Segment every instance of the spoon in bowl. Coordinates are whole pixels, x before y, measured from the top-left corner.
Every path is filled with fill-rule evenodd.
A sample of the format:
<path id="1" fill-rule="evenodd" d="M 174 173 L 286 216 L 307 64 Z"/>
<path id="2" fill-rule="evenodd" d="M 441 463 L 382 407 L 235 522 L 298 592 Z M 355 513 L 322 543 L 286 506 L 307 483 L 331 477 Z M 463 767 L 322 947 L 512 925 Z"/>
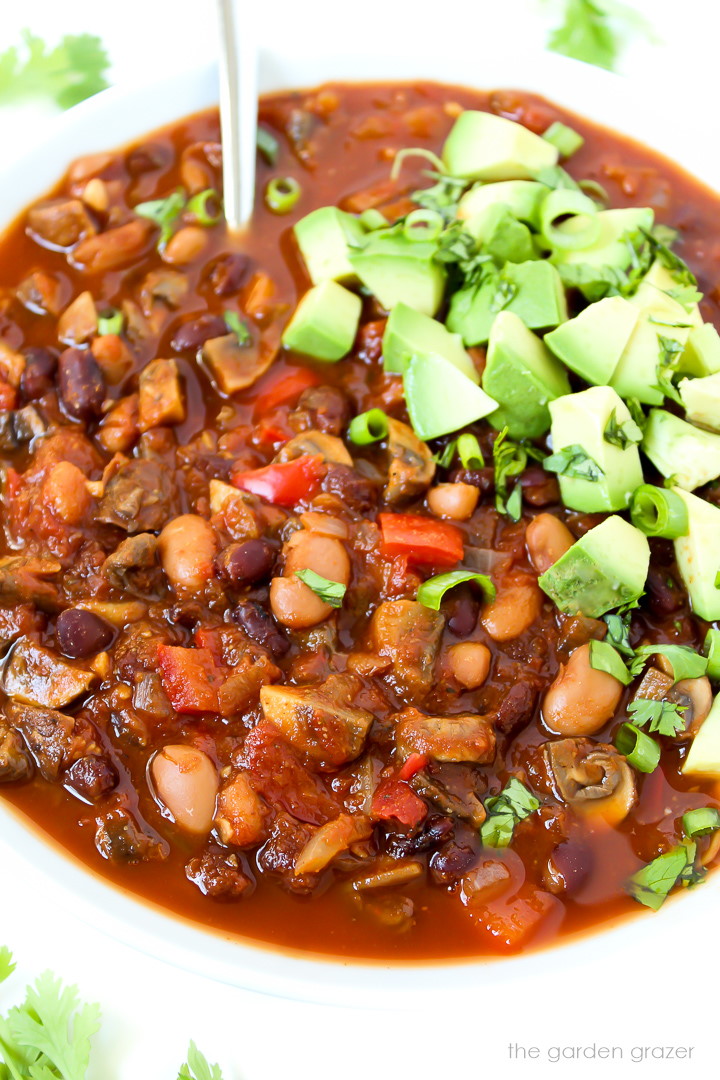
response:
<path id="1" fill-rule="evenodd" d="M 251 16 L 246 9 L 240 26 L 240 0 L 217 0 L 220 47 L 219 65 L 220 81 L 220 112 L 223 155 L 224 211 L 230 232 L 238 232 L 247 227 L 253 211 L 255 187 L 258 91 L 257 86 L 257 51 Z"/>

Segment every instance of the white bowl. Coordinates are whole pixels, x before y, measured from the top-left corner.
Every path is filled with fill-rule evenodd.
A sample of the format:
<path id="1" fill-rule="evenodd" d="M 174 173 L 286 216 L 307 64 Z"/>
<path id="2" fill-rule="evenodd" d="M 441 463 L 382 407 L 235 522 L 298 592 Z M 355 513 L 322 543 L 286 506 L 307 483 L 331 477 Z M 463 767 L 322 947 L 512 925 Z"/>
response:
<path id="1" fill-rule="evenodd" d="M 238 940 L 184 921 L 109 885 L 102 877 L 45 840 L 40 832 L 0 799 L 0 841 L 42 869 L 75 912 L 114 937 L 150 954 L 203 975 L 253 990 L 322 1003 L 390 1007 L 424 1001 L 428 995 L 460 994 L 510 980 L 535 980 L 560 969 L 571 981 L 570 969 L 604 972 L 633 953 L 639 957 L 657 941 L 683 937 L 686 954 L 692 954 L 693 934 L 701 950 L 703 928 L 714 927 L 720 879 L 717 873 L 704 888 L 668 902 L 659 914 L 644 913 L 593 933 L 566 939 L 559 945 L 520 957 L 394 965 L 315 956 Z M 266 52 L 260 58 L 261 91 L 313 86 L 324 81 L 430 80 L 484 88 L 515 88 L 537 92 L 580 114 L 641 141 L 675 159 L 711 186 L 720 187 L 720 161 L 699 115 L 658 87 L 642 89 L 603 71 L 550 54 L 484 56 L 480 66 L 476 55 L 447 49 L 427 55 L 395 56 L 373 44 L 372 51 L 330 55 L 305 44 L 296 53 Z M 216 69 L 206 66 L 142 86 L 109 89 L 60 117 L 46 141 L 0 174 L 0 222 L 10 222 L 27 204 L 52 185 L 75 156 L 115 147 L 218 101 Z"/>

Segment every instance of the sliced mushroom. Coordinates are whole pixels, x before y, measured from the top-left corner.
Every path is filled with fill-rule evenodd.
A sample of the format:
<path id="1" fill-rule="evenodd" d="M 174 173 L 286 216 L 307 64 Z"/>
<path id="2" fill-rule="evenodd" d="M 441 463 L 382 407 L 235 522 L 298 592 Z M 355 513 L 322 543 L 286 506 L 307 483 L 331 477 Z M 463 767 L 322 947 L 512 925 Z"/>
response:
<path id="1" fill-rule="evenodd" d="M 273 362 L 277 352 L 277 345 L 265 338 L 241 345 L 236 334 L 230 333 L 225 335 L 207 340 L 202 349 L 203 356 L 213 378 L 222 394 L 229 396 L 254 384 Z"/>
<path id="2" fill-rule="evenodd" d="M 58 709 L 68 704 L 87 691 L 95 680 L 95 673 L 68 663 L 51 651 L 37 644 L 28 638 L 20 638 L 12 648 L 3 667 L 1 684 L 3 692 L 15 701 L 28 705 Z"/>
<path id="3" fill-rule="evenodd" d="M 666 693 L 666 699 L 684 707 L 683 718 L 685 722 L 685 729 L 676 736 L 681 739 L 686 739 L 695 735 L 710 712 L 713 701 L 713 695 L 710 680 L 705 676 L 680 680 Z"/>
<path id="4" fill-rule="evenodd" d="M 636 797 L 635 784 L 631 768 L 614 747 L 584 738 L 569 738 L 558 741 L 545 743 L 544 756 L 555 790 L 562 800 L 578 813 L 600 818 L 613 827 L 625 818 L 634 804 Z"/>
<path id="5" fill-rule="evenodd" d="M 340 854 L 352 845 L 368 838 L 372 832 L 372 822 L 363 814 L 343 814 L 319 827 L 300 852 L 295 861 L 294 872 L 296 876 L 308 873 L 317 873 L 324 869 Z"/>
<path id="6" fill-rule="evenodd" d="M 324 463 L 343 465 L 352 467 L 354 463 L 342 440 L 337 437 L 318 430 L 308 430 L 288 441 L 277 454 L 275 460 L 279 462 L 287 462 L 303 455 L 322 456 Z"/>
<path id="7" fill-rule="evenodd" d="M 140 533 L 123 540 L 116 550 L 106 558 L 101 568 L 102 573 L 114 588 L 135 591 L 134 579 L 139 571 L 151 570 L 158 565 L 156 556 L 158 543 L 156 535 L 149 533 Z"/>
<path id="8" fill-rule="evenodd" d="M 89 291 L 84 291 L 77 296 L 63 312 L 58 321 L 57 328 L 58 339 L 62 342 L 69 345 L 78 345 L 86 342 L 97 332 L 98 318 L 96 307 L 92 295 Z"/>
<path id="9" fill-rule="evenodd" d="M 143 281 L 140 291 L 140 302 L 144 315 L 149 319 L 155 314 L 159 303 L 165 308 L 174 309 L 178 307 L 188 292 L 189 286 L 187 275 L 168 268 L 163 268 L 149 272 Z"/>
<path id="10" fill-rule="evenodd" d="M 388 422 L 388 453 L 389 459 L 388 480 L 384 490 L 384 499 L 391 504 L 406 502 L 425 491 L 431 483 L 435 474 L 436 467 L 429 447 L 417 437 L 408 425 L 391 418 Z"/>
<path id="11" fill-rule="evenodd" d="M 394 716 L 396 746 L 402 757 L 407 757 L 412 753 L 420 753 L 441 762 L 462 762 L 485 763 L 493 760 L 495 753 L 495 738 L 492 726 L 488 719 L 479 715 L 457 715 L 445 717 L 426 716 L 413 707 L 409 707 Z"/>
<path id="12" fill-rule="evenodd" d="M 81 238 L 93 236 L 97 231 L 83 203 L 78 199 L 65 200 L 61 199 L 35 206 L 28 212 L 28 228 L 33 238 L 44 246 L 63 249 L 68 248 L 77 243 Z"/>
<path id="13" fill-rule="evenodd" d="M 25 781 L 31 778 L 33 771 L 33 763 L 22 738 L 18 732 L 10 726 L 0 716 L 0 783 Z"/>
<path id="14" fill-rule="evenodd" d="M 185 403 L 177 363 L 171 359 L 156 359 L 146 366 L 140 375 L 138 417 L 140 432 L 145 432 L 155 427 L 182 423 L 185 418 Z"/>
<path id="15" fill-rule="evenodd" d="M 33 604 L 41 610 L 49 613 L 57 611 L 61 605 L 60 592 L 58 586 L 44 579 L 55 576 L 61 569 L 61 564 L 54 560 L 14 555 L 0 558 L 0 600 Z"/>

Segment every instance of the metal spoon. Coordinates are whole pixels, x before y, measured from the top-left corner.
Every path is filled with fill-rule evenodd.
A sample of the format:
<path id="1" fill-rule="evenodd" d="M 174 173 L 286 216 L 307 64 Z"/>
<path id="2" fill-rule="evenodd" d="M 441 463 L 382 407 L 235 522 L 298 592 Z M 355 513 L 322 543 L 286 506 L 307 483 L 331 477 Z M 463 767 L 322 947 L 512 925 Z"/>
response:
<path id="1" fill-rule="evenodd" d="M 220 46 L 220 112 L 223 155 L 224 209 L 228 226 L 231 231 L 244 230 L 252 216 L 255 186 L 258 88 L 257 90 L 257 51 L 251 16 L 242 0 L 217 0 Z M 241 27 L 240 12 L 241 6 L 245 7 Z"/>

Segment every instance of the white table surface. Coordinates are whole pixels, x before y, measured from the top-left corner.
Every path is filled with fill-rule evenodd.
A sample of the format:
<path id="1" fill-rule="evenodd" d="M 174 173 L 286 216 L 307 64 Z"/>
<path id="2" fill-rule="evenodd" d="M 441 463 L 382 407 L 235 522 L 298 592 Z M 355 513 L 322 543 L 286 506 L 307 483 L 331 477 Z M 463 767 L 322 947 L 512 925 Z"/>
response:
<path id="1" fill-rule="evenodd" d="M 14 855 L 3 859 L 0 883 L 0 941 L 14 949 L 19 964 L 16 976 L 0 990 L 0 1009 L 19 997 L 26 982 L 47 967 L 79 986 L 83 999 L 101 1002 L 104 1023 L 96 1042 L 91 1080 L 175 1080 L 190 1038 L 223 1067 L 225 1080 L 394 1080 L 398 1077 L 436 1078 L 451 1075 L 467 1080 L 555 1076 L 709 1077 L 717 1071 L 716 970 L 720 956 L 717 932 L 708 941 L 707 928 L 689 925 L 682 941 L 657 940 L 652 949 L 639 946 L 595 969 L 548 969 L 548 978 L 505 984 L 494 993 L 486 987 L 457 1001 L 435 1001 L 429 986 L 426 1008 L 380 1015 L 370 1009 L 337 1009 L 269 998 L 217 984 L 135 952 L 102 935 L 68 911 L 48 880 Z M 128 81 L 159 62 L 171 68 L 210 57 L 214 49 L 213 4 L 208 0 L 124 0 L 121 5 L 102 0 L 36 0 L 30 4 L 4 2 L 0 24 L 0 51 L 13 43 L 25 25 L 51 42 L 64 33 L 96 32 L 105 40 L 113 60 L 112 81 Z M 704 108 L 716 139 L 718 17 L 708 0 L 643 0 L 634 6 L 652 15 L 659 42 L 634 42 L 621 67 L 631 78 L 664 71 L 692 109 Z M 553 0 L 457 0 L 441 12 L 450 48 L 454 34 L 477 33 L 478 53 L 496 37 L 523 47 L 543 41 Z M 317 34 L 334 41 L 352 25 L 350 4 L 277 0 L 264 6 L 273 32 L 292 36 L 297 19 L 313 19 Z M 431 27 L 439 9 L 419 0 L 411 6 L 398 0 L 363 0 L 357 10 L 377 23 L 379 33 L 407 37 L 407 17 Z M 53 116 L 43 109 L 0 110 L 4 149 L 40 141 Z M 621 1046 L 624 1058 L 549 1062 L 546 1048 L 595 1045 Z M 694 1046 L 690 1060 L 632 1062 L 633 1046 Z M 509 1059 L 508 1043 L 538 1047 L 539 1056 L 518 1061 Z"/>

